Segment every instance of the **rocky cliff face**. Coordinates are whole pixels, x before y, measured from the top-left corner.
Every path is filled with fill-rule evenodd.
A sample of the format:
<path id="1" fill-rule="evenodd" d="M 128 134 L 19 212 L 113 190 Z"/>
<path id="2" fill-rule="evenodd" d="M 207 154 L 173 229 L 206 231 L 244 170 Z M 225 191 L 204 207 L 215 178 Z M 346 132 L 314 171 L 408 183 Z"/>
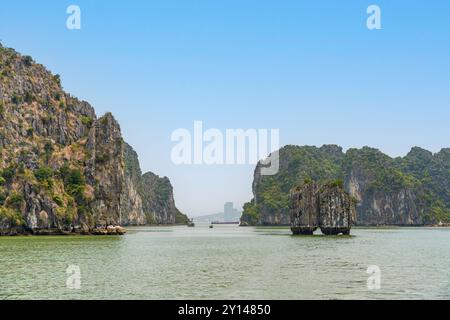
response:
<path id="1" fill-rule="evenodd" d="M 381 224 L 390 225 L 421 225 L 427 222 L 426 214 L 430 209 L 425 201 L 425 187 L 422 182 L 406 172 L 402 168 L 402 163 L 409 158 L 394 160 L 375 149 L 365 147 L 361 150 L 353 149 L 348 150 L 343 165 L 345 183 L 345 187 L 357 200 L 358 216 L 357 220 L 359 224 L 377 225 Z"/>
<path id="2" fill-rule="evenodd" d="M 147 220 L 143 210 L 141 194 L 142 183 L 141 180 L 142 173 L 140 167 L 137 154 L 130 145 L 124 142 L 124 159 L 125 175 L 123 183 L 124 183 L 124 191 L 121 195 L 121 208 L 123 212 L 127 212 L 127 216 L 123 217 L 124 224 L 129 225 L 142 225 L 147 224 Z"/>
<path id="3" fill-rule="evenodd" d="M 406 156 L 393 159 L 376 149 L 365 147 L 361 149 L 349 149 L 345 154 L 339 146 L 326 145 L 319 148 L 313 147 L 286 146 L 280 150 L 280 172 L 273 176 L 260 176 L 260 164 L 255 169 L 253 188 L 254 199 L 244 206 L 244 212 L 241 220 L 243 224 L 289 224 L 289 191 L 300 181 L 307 179 L 319 182 L 343 180 L 345 191 L 357 200 L 356 224 L 363 225 L 415 225 L 432 224 L 450 221 L 450 201 L 449 197 L 450 183 L 450 149 L 443 149 L 437 154 L 415 147 Z"/>
<path id="4" fill-rule="evenodd" d="M 97 224 L 104 225 L 118 225 L 123 224 L 122 216 L 127 216 L 129 212 L 121 211 L 121 194 L 123 193 L 124 175 L 123 148 L 122 138 L 119 124 L 110 113 L 109 113 L 95 121 L 87 142 L 88 152 L 94 155 L 92 160 L 88 165 L 93 165 L 90 171 L 93 171 L 94 192 L 93 203 L 96 214 L 95 219 Z"/>
<path id="5" fill-rule="evenodd" d="M 407 186 L 394 190 L 378 190 L 374 189 L 372 184 L 365 172 L 357 170 L 351 170 L 346 177 L 345 182 L 345 188 L 357 199 L 358 217 L 359 224 L 376 225 L 382 224 L 385 225 L 420 225 L 424 223 L 425 205 L 420 197 L 421 191 Z"/>
<path id="6" fill-rule="evenodd" d="M 113 116 L 109 113 L 100 118 L 96 117 L 94 109 L 86 102 L 77 99 L 64 92 L 61 86 L 59 76 L 52 75 L 42 65 L 36 64 L 29 56 L 22 56 L 13 50 L 0 46 L 0 234 L 28 233 L 43 234 L 78 232 L 83 233 L 118 233 L 107 226 L 115 225 L 142 224 L 147 223 L 142 206 L 142 201 L 139 197 L 139 188 L 143 187 L 136 182 L 141 173 L 130 172 L 125 162 L 128 150 L 123 142 L 119 125 Z M 164 217 L 169 213 L 163 210 L 154 214 Z"/>
<path id="7" fill-rule="evenodd" d="M 175 206 L 172 187 L 168 178 L 166 177 L 160 177 L 150 172 L 143 175 L 143 183 L 146 187 L 143 191 L 143 207 L 145 212 L 158 224 L 172 224 L 176 223 L 177 210 Z"/>
<path id="8" fill-rule="evenodd" d="M 151 172 L 142 174 L 139 163 L 137 154 L 130 145 L 124 143 L 125 161 L 125 183 L 126 185 L 122 203 L 124 212 L 128 212 L 128 224 L 185 224 L 189 219 L 176 208 L 173 193 L 173 189 L 169 179 L 166 177 L 160 177 Z"/>

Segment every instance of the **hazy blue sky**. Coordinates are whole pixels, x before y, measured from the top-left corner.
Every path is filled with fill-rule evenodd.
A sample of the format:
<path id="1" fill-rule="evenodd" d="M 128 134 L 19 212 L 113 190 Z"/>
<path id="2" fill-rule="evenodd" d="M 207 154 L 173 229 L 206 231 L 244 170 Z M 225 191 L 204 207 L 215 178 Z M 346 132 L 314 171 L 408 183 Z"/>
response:
<path id="1" fill-rule="evenodd" d="M 0 38 L 5 45 L 32 56 L 55 73 L 61 74 L 63 86 L 68 92 L 91 103 L 99 115 L 111 110 L 121 124 L 123 135 L 139 154 L 142 168 L 170 178 L 174 186 L 177 206 L 191 216 L 221 211 L 225 201 L 234 201 L 237 206 L 250 199 L 253 166 L 174 166 L 169 155 L 174 144 L 170 140 L 171 133 L 178 128 L 192 129 L 194 120 L 203 120 L 205 128 L 280 128 L 281 144 L 320 145 L 327 143 L 339 144 L 345 148 L 371 145 L 393 156 L 406 154 L 412 146 L 418 145 L 435 152 L 449 146 L 450 124 L 450 1 L 316 1 L 211 0 L 197 1 L 99 1 L 41 1 L 3 0 L 0 9 Z M 82 13 L 82 30 L 69 31 L 66 27 L 66 8 L 71 4 L 80 5 Z M 380 5 L 382 12 L 382 30 L 369 31 L 366 27 L 366 9 L 371 4 Z"/>

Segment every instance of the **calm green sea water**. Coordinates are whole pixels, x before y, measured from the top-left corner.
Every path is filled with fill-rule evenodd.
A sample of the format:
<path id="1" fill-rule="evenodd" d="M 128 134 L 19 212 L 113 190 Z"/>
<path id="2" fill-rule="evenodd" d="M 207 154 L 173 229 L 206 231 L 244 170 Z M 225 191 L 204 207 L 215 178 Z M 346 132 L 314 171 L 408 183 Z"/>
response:
<path id="1" fill-rule="evenodd" d="M 284 228 L 245 228 L 234 226 L 217 226 L 210 230 L 207 225 L 199 225 L 194 228 L 182 227 L 149 227 L 131 228 L 126 236 L 97 237 L 93 236 L 0 237 L 0 299 L 208 299 L 387 299 L 450 299 L 450 229 L 429 228 L 353 229 L 351 237 L 326 237 L 319 235 L 305 237 L 291 236 L 289 230 Z M 79 266 L 81 274 L 81 289 L 68 289 L 66 269 L 70 264 Z M 377 290 L 367 290 L 368 265 L 377 265 L 381 270 L 381 288 Z"/>

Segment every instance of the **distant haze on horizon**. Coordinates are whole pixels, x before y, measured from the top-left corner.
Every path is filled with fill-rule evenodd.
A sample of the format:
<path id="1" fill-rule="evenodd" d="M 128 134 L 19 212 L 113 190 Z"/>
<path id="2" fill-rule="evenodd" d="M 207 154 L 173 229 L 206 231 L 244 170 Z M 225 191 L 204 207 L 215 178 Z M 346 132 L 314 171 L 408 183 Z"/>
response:
<path id="1" fill-rule="evenodd" d="M 68 1 L 46 2 L 17 0 L 3 2 L 0 14 L 0 38 L 3 44 L 33 58 L 61 77 L 65 91 L 92 104 L 98 116 L 110 110 L 120 123 L 124 138 L 139 154 L 142 170 L 169 177 L 173 185 L 177 207 L 191 217 L 221 212 L 225 202 L 232 201 L 238 210 L 250 199 L 254 165 L 176 165 L 171 162 L 172 132 L 180 127 L 193 131 L 194 120 L 202 120 L 206 129 L 280 129 L 280 146 L 337 144 L 346 149 L 367 146 L 376 148 L 393 157 L 406 155 L 414 145 L 435 152 L 449 146 L 450 126 L 450 2 L 430 3 L 426 1 L 376 1 L 382 12 L 382 30 L 366 29 L 367 7 L 373 2 L 359 1 L 309 1 L 287 0 L 282 2 L 240 1 L 133 1 L 76 1 L 82 12 L 82 29 L 69 31 L 66 27 Z"/>

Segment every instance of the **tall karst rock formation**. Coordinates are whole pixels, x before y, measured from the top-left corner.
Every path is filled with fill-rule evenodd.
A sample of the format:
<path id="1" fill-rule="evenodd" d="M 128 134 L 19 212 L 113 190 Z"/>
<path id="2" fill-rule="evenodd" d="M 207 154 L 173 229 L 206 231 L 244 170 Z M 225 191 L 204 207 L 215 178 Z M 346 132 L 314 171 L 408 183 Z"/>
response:
<path id="1" fill-rule="evenodd" d="M 34 233 L 39 234 L 70 233 L 92 233 L 111 225 L 141 225 L 151 223 L 176 223 L 187 219 L 176 209 L 173 199 L 172 188 L 167 178 L 157 178 L 166 188 L 154 190 L 155 184 L 147 185 L 141 174 L 136 153 L 123 141 L 119 124 L 109 112 L 98 119 L 94 110 L 87 102 L 81 101 L 63 91 L 59 76 L 52 74 L 29 56 L 22 56 L 13 50 L 0 46 L 0 234 Z M 169 200 L 161 203 L 154 193 Z"/>

